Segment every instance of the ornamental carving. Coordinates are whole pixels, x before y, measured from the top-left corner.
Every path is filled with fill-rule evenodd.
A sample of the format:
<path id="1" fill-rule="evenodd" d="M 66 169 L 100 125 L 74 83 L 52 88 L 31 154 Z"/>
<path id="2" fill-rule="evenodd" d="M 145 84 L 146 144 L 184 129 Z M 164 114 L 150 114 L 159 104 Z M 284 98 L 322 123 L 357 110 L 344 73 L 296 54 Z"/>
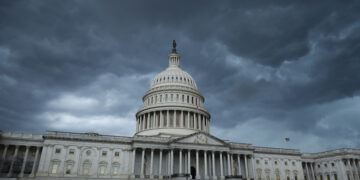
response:
<path id="1" fill-rule="evenodd" d="M 206 136 L 202 135 L 199 135 L 195 137 L 194 142 L 194 143 L 199 144 L 207 144 L 207 140 L 208 141 Z"/>

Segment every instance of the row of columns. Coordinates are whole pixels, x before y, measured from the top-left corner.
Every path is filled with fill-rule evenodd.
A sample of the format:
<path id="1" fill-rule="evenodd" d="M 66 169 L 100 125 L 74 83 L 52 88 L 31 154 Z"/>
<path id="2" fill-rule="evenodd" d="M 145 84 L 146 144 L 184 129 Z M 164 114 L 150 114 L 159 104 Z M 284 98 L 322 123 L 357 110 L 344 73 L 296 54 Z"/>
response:
<path id="1" fill-rule="evenodd" d="M 20 145 L 13 145 L 15 146 L 15 150 L 11 160 L 10 168 L 8 174 L 7 172 L 7 177 L 12 177 L 13 175 L 14 164 L 19 153 Z M 26 146 L 24 147 L 26 148 L 24 158 L 22 162 L 21 170 L 19 176 L 19 177 L 23 177 L 26 164 L 28 159 L 29 153 L 30 148 L 34 146 Z M 34 177 L 35 175 L 36 169 L 38 162 L 39 150 L 40 152 L 40 146 L 35 146 L 36 147 L 36 151 L 33 163 L 32 170 L 29 176 L 30 177 Z M 1 157 L 2 159 L 0 166 L 0 172 L 3 172 L 4 163 L 5 163 L 9 148 L 10 145 L 8 144 L 4 144 L 4 149 Z"/>
<path id="2" fill-rule="evenodd" d="M 310 180 L 315 180 L 315 173 L 314 171 L 315 167 L 314 169 L 315 164 L 311 162 L 304 162 L 303 165 L 304 163 L 305 174 L 307 178 L 305 179 Z"/>
<path id="3" fill-rule="evenodd" d="M 252 155 L 240 154 L 232 154 L 228 152 L 210 151 L 202 150 L 204 156 L 203 161 L 204 159 L 204 179 L 209 179 L 210 175 L 214 179 L 218 179 L 216 172 L 216 153 L 218 153 L 219 160 L 220 166 L 220 179 L 225 179 L 225 174 L 228 176 L 242 176 L 241 167 L 241 156 L 244 156 L 245 172 L 244 177 L 248 180 L 254 178 L 254 159 Z M 200 169 L 199 150 L 189 150 L 175 149 L 179 151 L 179 174 L 191 174 L 191 152 L 195 151 L 196 165 L 196 175 L 195 179 L 200 179 Z M 168 156 L 168 169 L 167 175 L 170 176 L 174 174 L 174 149 L 165 150 L 159 149 L 159 161 L 158 165 L 159 167 L 158 176 L 160 180 L 163 176 L 162 172 L 163 164 L 162 166 L 163 151 L 166 151 Z M 145 148 L 138 148 L 141 149 L 141 157 L 140 178 L 145 178 L 144 170 Z M 153 170 L 154 164 L 154 149 L 150 149 L 151 153 L 150 162 L 150 179 L 154 178 Z M 133 178 L 135 178 L 135 167 L 136 157 L 136 148 L 133 149 L 131 176 Z M 183 150 L 185 156 L 187 165 L 186 166 L 187 168 L 183 170 Z M 233 162 L 235 156 L 236 160 L 237 172 L 231 171 L 235 169 Z M 208 171 L 208 165 L 212 165 L 209 173 Z M 228 172 L 223 172 L 226 165 Z M 227 164 L 224 163 L 226 159 Z M 251 173 L 248 172 L 251 171 Z"/>
<path id="4" fill-rule="evenodd" d="M 360 180 L 359 169 L 359 160 L 353 159 L 343 159 L 342 163 L 345 164 L 346 161 L 348 163 L 346 163 L 350 172 L 350 180 Z"/>
<path id="5" fill-rule="evenodd" d="M 180 110 L 182 111 L 176 110 L 166 110 L 162 111 L 158 111 L 150 112 L 142 114 L 137 117 L 137 121 L 136 132 L 137 132 L 148 129 L 159 128 L 164 128 L 177 127 L 184 128 L 195 129 L 207 132 L 209 132 L 210 129 L 209 122 L 210 121 L 208 117 L 200 113 Z M 173 118 L 171 120 L 170 116 L 170 112 L 172 112 L 172 114 Z M 177 117 L 180 116 L 179 118 Z"/>

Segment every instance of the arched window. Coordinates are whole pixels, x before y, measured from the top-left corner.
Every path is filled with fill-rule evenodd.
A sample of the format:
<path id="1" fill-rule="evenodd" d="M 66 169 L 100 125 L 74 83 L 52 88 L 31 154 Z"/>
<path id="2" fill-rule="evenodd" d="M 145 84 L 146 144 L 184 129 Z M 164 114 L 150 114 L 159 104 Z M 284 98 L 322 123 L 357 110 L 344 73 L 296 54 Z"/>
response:
<path id="1" fill-rule="evenodd" d="M 65 169 L 66 167 L 65 173 L 67 174 L 71 174 L 74 164 L 74 162 L 70 160 L 65 162 L 67 163 L 66 164 Z"/>

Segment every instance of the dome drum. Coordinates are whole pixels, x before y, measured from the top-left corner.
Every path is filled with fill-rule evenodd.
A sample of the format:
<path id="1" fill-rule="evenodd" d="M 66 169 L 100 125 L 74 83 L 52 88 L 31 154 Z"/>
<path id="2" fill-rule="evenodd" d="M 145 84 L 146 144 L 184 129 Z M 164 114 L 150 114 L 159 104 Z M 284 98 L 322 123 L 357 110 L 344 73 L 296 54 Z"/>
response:
<path id="1" fill-rule="evenodd" d="M 151 83 L 150 88 L 142 98 L 144 106 L 136 113 L 136 135 L 151 136 L 182 136 L 198 132 L 210 133 L 210 114 L 203 106 L 205 99 L 198 90 L 195 80 L 186 72 L 179 67 L 180 57 L 173 48 L 173 52 L 169 56 L 169 66 L 162 72 L 155 76 Z"/>

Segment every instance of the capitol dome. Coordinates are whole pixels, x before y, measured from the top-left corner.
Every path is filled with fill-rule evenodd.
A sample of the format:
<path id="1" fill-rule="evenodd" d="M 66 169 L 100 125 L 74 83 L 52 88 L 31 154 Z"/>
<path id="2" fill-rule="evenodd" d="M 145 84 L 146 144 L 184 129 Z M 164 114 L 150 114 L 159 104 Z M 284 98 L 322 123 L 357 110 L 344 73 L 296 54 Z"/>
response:
<path id="1" fill-rule="evenodd" d="M 135 135 L 154 136 L 181 136 L 191 134 L 197 132 L 202 132 L 209 133 L 210 129 L 210 115 L 206 109 L 203 106 L 205 99 L 198 90 L 195 80 L 187 73 L 179 67 L 180 57 L 176 50 L 176 44 L 174 41 L 172 53 L 169 56 L 169 66 L 162 72 L 155 76 L 151 83 L 150 88 L 142 98 L 144 106 L 138 110 L 136 114 L 137 126 Z"/>

